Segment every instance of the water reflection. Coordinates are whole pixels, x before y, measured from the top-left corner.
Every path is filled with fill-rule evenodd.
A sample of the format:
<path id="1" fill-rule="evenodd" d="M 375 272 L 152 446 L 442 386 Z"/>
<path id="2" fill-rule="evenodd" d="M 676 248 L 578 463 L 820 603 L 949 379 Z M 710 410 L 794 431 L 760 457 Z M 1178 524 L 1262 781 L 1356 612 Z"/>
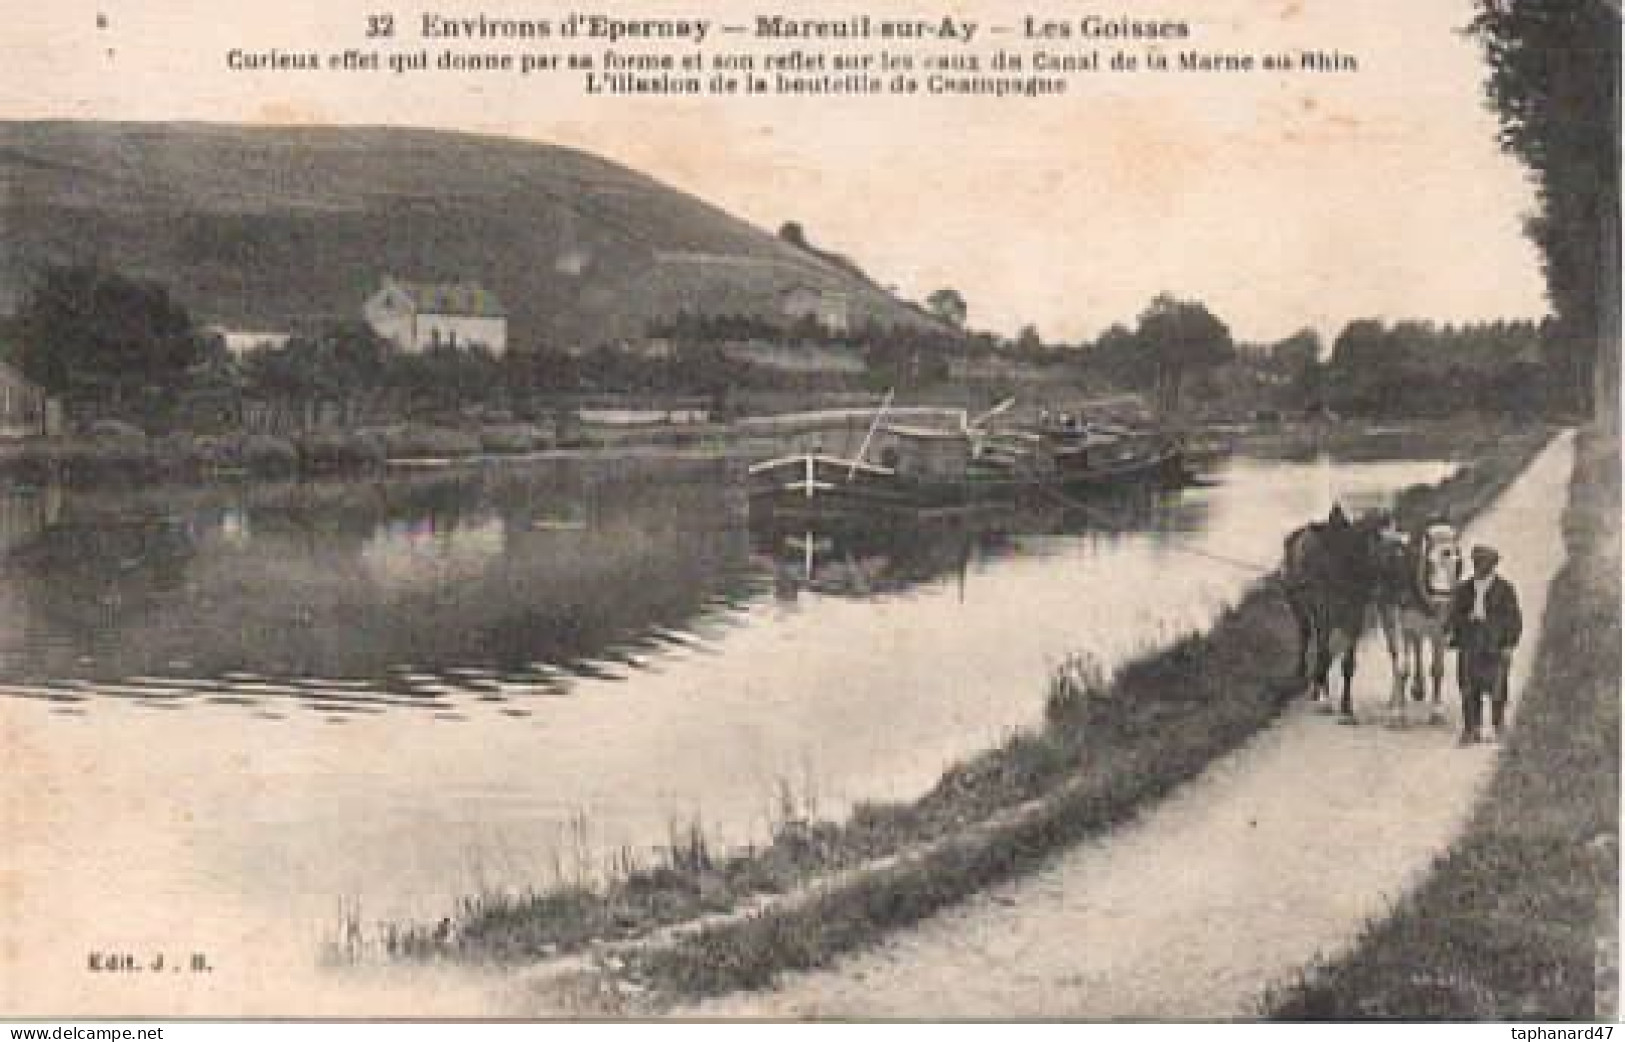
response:
<path id="1" fill-rule="evenodd" d="M 383 522 L 362 544 L 359 551 L 363 572 L 374 585 L 387 592 L 399 593 L 411 588 L 478 579 L 482 572 L 505 553 L 506 531 L 503 519 L 495 516 L 452 521 L 430 516 Z"/>
<path id="2" fill-rule="evenodd" d="M 813 529 L 790 533 L 773 530 L 753 531 L 754 560 L 773 573 L 775 595 L 782 601 L 794 601 L 804 590 L 828 595 L 866 598 L 903 591 L 915 584 L 952 572 L 963 577 L 979 541 L 993 539 L 992 534 L 958 526 L 924 526 L 912 534 L 895 528 L 849 529 L 829 534 Z"/>
<path id="3" fill-rule="evenodd" d="M 1000 560 L 1020 555 L 1039 556 L 1082 543 L 1104 549 L 1125 536 L 1160 543 L 1202 529 L 1210 506 L 1206 500 L 1163 489 L 1143 487 L 1035 508 L 1029 505 L 992 507 L 973 515 L 919 519 L 907 525 L 845 519 L 811 526 L 766 523 L 751 526 L 752 561 L 773 575 L 775 596 L 791 603 L 803 592 L 862 599 L 902 594 L 917 586 L 950 577 L 963 593 L 973 574 Z"/>
<path id="4" fill-rule="evenodd" d="M 447 711 L 460 701 L 498 702 L 521 696 L 562 694 L 573 677 L 609 678 L 678 631 L 748 598 L 756 587 L 732 494 L 714 466 L 649 482 L 642 473 L 605 474 L 579 467 L 413 476 L 370 482 L 189 490 L 169 496 L 63 494 L 1 497 L 0 529 L 9 544 L 0 573 L 0 673 L 12 694 L 69 697 L 83 689 L 167 705 L 195 698 L 230 705 L 290 697 L 325 711 L 359 715 L 392 706 Z"/>

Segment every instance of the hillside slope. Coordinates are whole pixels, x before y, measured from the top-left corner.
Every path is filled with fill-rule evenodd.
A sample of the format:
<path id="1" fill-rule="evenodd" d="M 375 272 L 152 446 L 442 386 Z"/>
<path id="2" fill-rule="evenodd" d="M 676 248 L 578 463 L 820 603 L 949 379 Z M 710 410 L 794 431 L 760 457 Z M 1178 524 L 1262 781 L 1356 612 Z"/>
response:
<path id="1" fill-rule="evenodd" d="M 167 285 L 204 320 L 241 328 L 286 328 L 320 317 L 353 317 L 383 273 L 416 280 L 478 281 L 493 289 L 508 308 L 514 345 L 580 346 L 642 333 L 648 319 L 687 310 L 716 314 L 777 315 L 782 294 L 798 285 L 846 293 L 853 322 L 920 325 L 930 321 L 858 275 L 637 172 L 577 150 L 524 141 L 417 129 L 75 122 L 0 122 L 0 309 L 10 310 L 43 264 L 90 257 Z"/>

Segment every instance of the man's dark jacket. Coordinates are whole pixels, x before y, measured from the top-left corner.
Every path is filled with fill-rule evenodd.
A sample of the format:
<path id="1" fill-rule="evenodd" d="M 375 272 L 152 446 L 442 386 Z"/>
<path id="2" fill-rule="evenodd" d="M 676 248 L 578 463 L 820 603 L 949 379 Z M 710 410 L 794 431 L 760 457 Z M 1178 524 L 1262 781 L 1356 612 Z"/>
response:
<path id="1" fill-rule="evenodd" d="M 1474 581 L 1470 579 L 1460 584 L 1454 594 L 1448 623 L 1451 645 L 1469 653 L 1508 650 L 1516 647 L 1521 637 L 1522 618 L 1517 596 L 1511 583 L 1497 574 L 1485 594 L 1484 619 L 1476 620 L 1471 617 L 1476 591 Z"/>

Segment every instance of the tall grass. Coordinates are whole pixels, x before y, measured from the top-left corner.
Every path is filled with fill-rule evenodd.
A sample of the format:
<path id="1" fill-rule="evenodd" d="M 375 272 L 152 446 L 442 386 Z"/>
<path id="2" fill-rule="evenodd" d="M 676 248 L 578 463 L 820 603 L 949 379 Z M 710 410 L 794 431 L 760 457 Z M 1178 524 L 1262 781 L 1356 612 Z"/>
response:
<path id="1" fill-rule="evenodd" d="M 1098 660 L 1083 651 L 1069 655 L 1051 671 L 1045 705 L 1045 719 L 1050 726 L 1060 727 L 1085 717 L 1092 699 L 1110 691 L 1111 680 Z"/>

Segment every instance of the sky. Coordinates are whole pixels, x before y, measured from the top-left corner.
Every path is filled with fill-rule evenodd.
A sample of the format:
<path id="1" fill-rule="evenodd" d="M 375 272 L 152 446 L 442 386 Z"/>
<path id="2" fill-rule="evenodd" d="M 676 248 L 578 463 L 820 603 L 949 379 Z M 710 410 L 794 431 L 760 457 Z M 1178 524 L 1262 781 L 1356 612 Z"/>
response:
<path id="1" fill-rule="evenodd" d="M 0 47 L 0 118 L 75 118 L 424 126 L 504 135 L 576 146 L 632 166 L 769 230 L 796 219 L 816 245 L 848 254 L 881 282 L 913 300 L 952 286 L 968 300 L 971 326 L 1011 335 L 1030 322 L 1050 341 L 1075 341 L 1134 318 L 1158 292 L 1203 301 L 1242 340 L 1269 341 L 1312 325 L 1329 340 L 1353 317 L 1468 319 L 1540 317 L 1547 309 L 1536 254 L 1520 231 L 1535 203 L 1525 172 L 1495 145 L 1496 121 L 1482 100 L 1483 64 L 1475 43 L 1458 31 L 1472 18 L 1471 0 L 1126 0 L 1100 7 L 1064 0 L 946 2 L 810 0 L 779 9 L 763 0 L 609 0 L 568 4 L 550 0 L 292 0 L 276 5 L 219 0 L 60 0 L 11 11 Z M 1357 72 L 1077 73 L 1062 97 L 652 98 L 585 96 L 570 74 L 231 71 L 228 51 L 377 49 L 364 35 L 367 14 L 394 13 L 400 35 L 388 45 L 400 53 L 447 45 L 416 38 L 421 13 L 555 19 L 574 11 L 624 17 L 752 22 L 759 14 L 977 20 L 983 26 L 971 45 L 845 44 L 836 49 L 977 55 L 985 65 L 996 46 L 1032 51 L 1015 33 L 992 37 L 992 24 L 1019 30 L 1022 15 L 1074 24 L 1087 14 L 1187 21 L 1191 38 L 1159 49 L 1252 54 L 1337 51 L 1355 58 Z M 1145 53 L 1144 43 L 1074 40 L 1042 45 L 1056 53 Z M 713 34 L 705 45 L 665 45 L 679 53 L 790 47 Z M 510 42 L 453 45 L 464 50 L 563 48 Z M 650 54 L 650 44 L 620 43 L 617 53 Z M 571 45 L 599 56 L 606 43 Z"/>

